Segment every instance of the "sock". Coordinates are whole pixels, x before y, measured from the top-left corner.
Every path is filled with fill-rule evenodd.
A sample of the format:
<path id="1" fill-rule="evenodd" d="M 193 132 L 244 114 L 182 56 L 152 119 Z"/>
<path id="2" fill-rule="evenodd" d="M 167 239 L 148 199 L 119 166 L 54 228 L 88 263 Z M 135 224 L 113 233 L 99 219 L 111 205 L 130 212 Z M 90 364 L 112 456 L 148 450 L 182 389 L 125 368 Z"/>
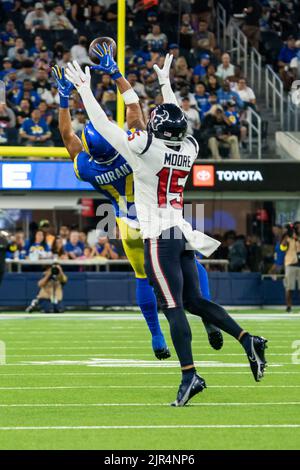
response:
<path id="1" fill-rule="evenodd" d="M 192 378 L 196 372 L 196 371 L 195 367 L 185 370 L 182 370 L 182 382 L 190 382 Z"/>
<path id="2" fill-rule="evenodd" d="M 198 272 L 200 284 L 200 290 L 203 298 L 207 300 L 211 300 L 211 296 L 210 293 L 208 276 L 207 272 L 203 265 L 195 258 L 195 260 Z M 208 334 L 218 331 L 220 331 L 219 328 L 214 325 L 213 325 L 202 319 L 205 328 Z"/>
<path id="3" fill-rule="evenodd" d="M 251 337 L 249 333 L 247 331 L 246 334 L 245 332 L 240 340 L 240 342 L 244 348 L 248 355 L 249 354 L 251 353 L 251 340 L 250 342 Z"/>
<path id="4" fill-rule="evenodd" d="M 145 319 L 152 336 L 163 336 L 160 326 L 158 316 L 156 298 L 153 289 L 150 285 L 147 278 L 136 278 L 136 297 L 137 303 L 140 308 Z"/>
<path id="5" fill-rule="evenodd" d="M 192 336 L 191 329 L 184 311 L 183 308 L 177 307 L 176 308 L 166 309 L 164 313 L 169 323 L 171 336 L 173 344 L 177 354 L 181 367 L 189 366 L 194 364 L 191 345 L 192 340 Z"/>

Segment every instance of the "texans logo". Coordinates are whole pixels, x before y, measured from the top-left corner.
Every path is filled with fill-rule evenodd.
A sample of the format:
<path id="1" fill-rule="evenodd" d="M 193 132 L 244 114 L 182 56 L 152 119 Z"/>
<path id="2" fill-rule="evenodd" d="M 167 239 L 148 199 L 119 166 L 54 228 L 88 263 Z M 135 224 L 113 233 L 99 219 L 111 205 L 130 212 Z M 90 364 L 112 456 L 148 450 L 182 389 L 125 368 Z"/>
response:
<path id="1" fill-rule="evenodd" d="M 156 115 L 156 110 L 154 110 L 151 117 L 152 125 L 153 130 L 157 131 L 160 126 L 166 121 L 169 119 L 169 113 L 165 110 L 164 109 L 163 114 L 159 115 Z"/>

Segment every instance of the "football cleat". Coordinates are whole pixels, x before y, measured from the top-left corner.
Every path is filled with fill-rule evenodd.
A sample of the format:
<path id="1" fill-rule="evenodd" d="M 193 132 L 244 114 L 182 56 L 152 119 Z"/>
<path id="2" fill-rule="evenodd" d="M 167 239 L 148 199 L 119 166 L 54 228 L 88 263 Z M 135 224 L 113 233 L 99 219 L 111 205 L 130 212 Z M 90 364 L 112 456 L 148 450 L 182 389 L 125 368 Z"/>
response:
<path id="1" fill-rule="evenodd" d="M 267 341 L 264 337 L 253 336 L 249 335 L 249 337 L 244 345 L 250 365 L 255 381 L 259 382 L 264 376 L 264 372 L 267 362 L 265 358 L 265 351 L 267 348 Z"/>
<path id="2" fill-rule="evenodd" d="M 176 400 L 172 404 L 171 402 L 171 406 L 177 407 L 181 407 L 185 406 L 192 397 L 201 392 L 206 388 L 206 384 L 204 379 L 195 373 L 189 382 L 182 382 L 179 387 Z"/>
<path id="3" fill-rule="evenodd" d="M 208 337 L 209 343 L 213 349 L 218 350 L 219 350 L 222 348 L 223 344 L 223 336 L 221 332 L 222 331 L 215 331 L 208 333 Z"/>
<path id="4" fill-rule="evenodd" d="M 152 347 L 155 355 L 157 359 L 162 360 L 167 359 L 171 357 L 171 354 L 169 348 L 168 348 L 163 335 L 159 335 L 157 336 L 153 336 L 152 339 Z"/>

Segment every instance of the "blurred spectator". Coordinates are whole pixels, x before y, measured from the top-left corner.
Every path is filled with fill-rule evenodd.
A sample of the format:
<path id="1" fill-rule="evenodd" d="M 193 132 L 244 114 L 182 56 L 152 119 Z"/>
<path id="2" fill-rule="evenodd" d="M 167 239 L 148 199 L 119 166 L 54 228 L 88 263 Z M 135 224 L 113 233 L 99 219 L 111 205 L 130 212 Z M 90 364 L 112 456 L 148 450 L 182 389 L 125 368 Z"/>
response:
<path id="1" fill-rule="evenodd" d="M 84 36 L 80 36 L 78 42 L 78 44 L 75 44 L 71 49 L 71 54 L 72 60 L 77 60 L 77 61 L 80 65 L 87 64 L 93 64 L 90 58 L 89 58 L 87 50 L 88 44 L 87 38 Z"/>
<path id="2" fill-rule="evenodd" d="M 7 129 L 12 128 L 14 128 L 16 124 L 16 119 L 15 114 L 12 109 L 9 108 L 6 104 L 2 103 L 0 103 L 0 143 L 2 144 L 7 143 L 8 140 Z"/>
<path id="3" fill-rule="evenodd" d="M 48 30 L 50 25 L 49 17 L 47 13 L 45 12 L 43 4 L 44 3 L 38 2 L 34 4 L 34 10 L 28 13 L 25 19 L 25 25 L 26 29 L 30 30 L 33 35 L 37 30 Z"/>
<path id="4" fill-rule="evenodd" d="M 46 254 L 50 252 L 49 246 L 46 243 L 44 234 L 42 230 L 37 230 L 34 236 L 34 238 L 32 242 L 27 242 L 26 244 L 27 254 L 30 259 L 38 259 L 44 257 L 45 257 Z"/>
<path id="5" fill-rule="evenodd" d="M 66 68 L 68 64 L 72 59 L 71 52 L 68 50 L 63 50 L 61 59 L 59 59 L 57 60 L 57 64 L 61 67 L 62 67 Z"/>
<path id="6" fill-rule="evenodd" d="M 222 63 L 217 67 L 217 70 L 216 75 L 220 78 L 224 80 L 227 79 L 231 81 L 235 80 L 234 79 L 235 73 L 235 68 L 233 64 L 231 64 L 230 59 L 231 61 L 230 56 L 228 53 L 224 53 L 221 58 Z"/>
<path id="7" fill-rule="evenodd" d="M 127 79 L 131 86 L 140 98 L 147 98 L 147 95 L 145 90 L 145 86 L 139 81 L 138 80 L 138 76 L 136 72 L 131 72 L 127 74 Z"/>
<path id="8" fill-rule="evenodd" d="M 72 5 L 71 12 L 71 17 L 74 22 L 82 23 L 86 23 L 90 20 L 91 16 L 92 8 L 91 4 L 92 3 L 87 0 L 75 0 Z"/>
<path id="9" fill-rule="evenodd" d="M 9 20 L 6 24 L 5 26 L 5 30 L 0 32 L 0 41 L 2 45 L 6 48 L 12 47 L 15 46 L 15 41 L 18 35 L 18 32 L 13 21 Z"/>
<path id="10" fill-rule="evenodd" d="M 28 56 L 28 52 L 25 47 L 25 43 L 21 37 L 17 37 L 15 41 L 15 46 L 8 49 L 8 58 L 13 62 L 22 63 Z"/>
<path id="11" fill-rule="evenodd" d="M 300 222 L 296 222 L 295 224 L 291 224 L 288 229 L 286 233 L 283 235 L 280 246 L 281 251 L 285 252 L 285 257 L 284 261 L 285 265 L 285 278 L 284 282 L 286 294 L 286 311 L 291 313 L 292 307 L 292 291 L 296 290 L 300 290 Z"/>
<path id="12" fill-rule="evenodd" d="M 41 114 L 39 109 L 34 109 L 31 114 L 31 118 L 25 119 L 20 129 L 20 136 L 26 146 L 33 146 L 33 144 L 36 146 L 50 146 L 54 144 L 51 140 L 51 132 L 46 122 L 41 119 Z"/>
<path id="13" fill-rule="evenodd" d="M 217 90 L 216 95 L 217 95 L 218 103 L 222 105 L 222 106 L 226 105 L 228 101 L 235 101 L 237 106 L 241 109 L 244 107 L 244 104 L 238 93 L 233 90 L 230 88 L 230 84 L 228 80 L 224 80 L 223 86 Z"/>
<path id="14" fill-rule="evenodd" d="M 81 138 L 81 134 L 85 126 L 86 122 L 86 117 L 85 113 L 83 109 L 78 109 L 75 114 L 75 118 L 72 121 L 72 127 L 76 135 L 80 136 Z"/>
<path id="15" fill-rule="evenodd" d="M 260 2 L 256 0 L 249 0 L 247 4 L 247 8 L 244 9 L 245 16 L 243 28 L 242 29 L 249 41 L 250 45 L 258 50 L 259 49 L 260 33 L 260 19 L 262 15 L 262 7 Z"/>
<path id="16" fill-rule="evenodd" d="M 59 238 L 62 240 L 64 247 L 67 242 L 69 238 L 70 232 L 70 231 L 69 227 L 65 225 L 61 225 L 59 229 Z"/>
<path id="17" fill-rule="evenodd" d="M 82 242 L 81 243 L 79 239 L 79 235 L 78 231 L 73 230 L 75 231 L 71 231 L 69 239 L 70 240 L 66 242 L 64 246 L 65 251 L 68 255 L 70 259 L 75 259 L 81 256 L 82 256 L 84 250 L 84 246 Z"/>
<path id="18" fill-rule="evenodd" d="M 240 159 L 238 140 L 237 135 L 232 135 L 231 128 L 231 121 L 226 117 L 222 107 L 219 105 L 214 105 L 207 114 L 203 120 L 201 129 L 202 137 L 206 139 L 210 150 L 214 159 L 221 160 L 220 148 L 230 148 L 230 157 L 233 159 Z"/>
<path id="19" fill-rule="evenodd" d="M 94 257 L 94 253 L 93 248 L 92 248 L 89 246 L 85 246 L 84 248 L 83 255 L 79 257 L 83 260 L 93 259 Z"/>
<path id="20" fill-rule="evenodd" d="M 13 72 L 17 72 L 16 71 L 13 67 L 12 69 L 12 61 L 7 57 L 5 57 L 2 62 L 3 69 L 0 72 L 0 80 L 4 80 L 7 75 L 13 71 Z"/>
<path id="21" fill-rule="evenodd" d="M 94 248 L 93 255 L 98 256 L 104 257 L 108 259 L 118 259 L 118 254 L 115 250 L 115 248 L 109 241 L 106 234 L 104 233 L 98 237 L 98 240 Z"/>
<path id="22" fill-rule="evenodd" d="M 210 62 L 210 55 L 207 53 L 203 53 L 200 57 L 200 62 L 199 64 L 195 66 L 193 73 L 194 76 L 199 76 L 201 80 L 202 78 L 206 76 L 208 67 Z"/>
<path id="23" fill-rule="evenodd" d="M 229 264 L 229 271 L 236 272 L 240 272 L 246 267 L 247 257 L 247 251 L 245 243 L 245 236 L 239 234 L 233 242 L 234 243 L 229 243 L 229 252 L 228 256 Z"/>
<path id="24" fill-rule="evenodd" d="M 192 72 L 189 68 L 186 60 L 185 57 L 181 56 L 177 59 L 175 66 L 175 77 L 177 82 L 179 78 L 189 82 L 190 81 L 192 76 Z"/>
<path id="25" fill-rule="evenodd" d="M 240 78 L 237 83 L 234 89 L 238 95 L 240 99 L 244 105 L 249 106 L 249 105 L 255 108 L 256 104 L 256 98 L 254 93 L 252 89 L 248 85 L 247 87 L 247 82 L 245 78 Z"/>
<path id="26" fill-rule="evenodd" d="M 68 259 L 68 255 L 65 253 L 63 240 L 61 237 L 57 236 L 54 241 L 52 247 L 52 252 L 54 256 L 60 259 Z"/>
<path id="27" fill-rule="evenodd" d="M 195 94 L 194 96 L 197 103 L 197 107 L 200 115 L 200 120 L 202 120 L 211 107 L 211 105 L 209 99 L 209 94 L 206 90 L 206 86 L 202 81 L 195 86 Z"/>
<path id="28" fill-rule="evenodd" d="M 47 104 L 45 101 L 41 101 L 38 107 L 39 110 L 41 114 L 41 119 L 43 119 L 47 124 L 50 127 L 53 121 L 54 115 L 53 111 L 49 109 Z"/>
<path id="29" fill-rule="evenodd" d="M 23 88 L 14 88 L 10 91 L 8 93 L 8 99 L 15 105 L 19 105 L 23 99 L 28 99 L 32 108 L 36 108 L 39 104 L 41 100 L 37 92 L 34 90 L 32 81 L 28 79 L 25 79 L 23 83 Z"/>
<path id="30" fill-rule="evenodd" d="M 54 8 L 49 14 L 50 29 L 53 30 L 74 30 L 74 26 L 72 25 L 70 21 L 65 15 L 63 6 L 60 4 L 56 4 Z"/>
<path id="31" fill-rule="evenodd" d="M 55 239 L 55 237 L 51 232 L 51 228 L 49 220 L 45 219 L 39 222 L 39 229 L 43 231 L 45 239 L 46 242 L 50 249 L 51 249 L 52 246 Z"/>
<path id="32" fill-rule="evenodd" d="M 237 136 L 241 141 L 244 147 L 246 148 L 245 142 L 247 137 L 247 128 L 246 126 L 241 124 L 240 117 L 239 113 L 236 108 L 236 102 L 232 100 L 233 101 L 230 100 L 227 104 L 227 109 L 225 112 L 226 117 L 228 118 L 231 124 L 231 132 L 232 134 Z"/>
<path id="33" fill-rule="evenodd" d="M 294 36 L 289 36 L 286 43 L 281 49 L 278 57 L 278 61 L 279 73 L 282 73 L 285 69 L 285 67 L 288 67 L 293 58 L 296 57 L 298 50 L 296 47 L 296 40 Z"/>
<path id="34" fill-rule="evenodd" d="M 31 108 L 30 103 L 28 99 L 22 99 L 19 105 L 14 108 L 16 112 L 16 116 L 17 122 L 16 126 L 18 127 L 22 126 L 23 123 L 25 119 L 30 117 L 31 113 Z"/>
<path id="35" fill-rule="evenodd" d="M 36 35 L 34 39 L 34 46 L 32 46 L 29 50 L 29 56 L 33 58 L 34 59 L 39 56 L 40 53 L 43 46 L 45 46 L 44 41 L 40 35 Z"/>
<path id="36" fill-rule="evenodd" d="M 161 32 L 161 28 L 159 24 L 154 24 L 152 27 L 152 32 L 148 34 L 147 34 L 145 39 L 147 42 L 151 50 L 156 50 L 154 51 L 161 50 L 165 50 L 167 47 L 168 40 L 167 35 Z"/>
<path id="37" fill-rule="evenodd" d="M 283 229 L 281 225 L 274 225 L 272 228 L 272 232 L 274 239 L 274 255 L 273 263 L 269 271 L 270 274 L 282 274 L 284 271 L 284 262 L 286 251 L 280 249 L 281 242 L 283 235 Z"/>
<path id="38" fill-rule="evenodd" d="M 186 97 L 182 99 L 181 106 L 187 118 L 188 126 L 188 133 L 193 135 L 195 131 L 200 129 L 200 119 L 199 114 L 197 110 L 191 107 L 190 101 L 188 97 Z"/>
<path id="39" fill-rule="evenodd" d="M 200 20 L 199 23 L 198 33 L 196 33 L 195 38 L 196 43 L 195 45 L 198 53 L 199 52 L 208 51 L 213 52 L 216 47 L 216 39 L 214 33 L 209 31 L 208 28 L 208 22 L 205 20 Z"/>
<path id="40" fill-rule="evenodd" d="M 30 81 L 35 79 L 36 75 L 36 70 L 34 70 L 34 62 L 28 58 L 21 63 L 21 71 L 20 69 L 17 73 L 18 80 L 23 81 L 28 80 Z"/>

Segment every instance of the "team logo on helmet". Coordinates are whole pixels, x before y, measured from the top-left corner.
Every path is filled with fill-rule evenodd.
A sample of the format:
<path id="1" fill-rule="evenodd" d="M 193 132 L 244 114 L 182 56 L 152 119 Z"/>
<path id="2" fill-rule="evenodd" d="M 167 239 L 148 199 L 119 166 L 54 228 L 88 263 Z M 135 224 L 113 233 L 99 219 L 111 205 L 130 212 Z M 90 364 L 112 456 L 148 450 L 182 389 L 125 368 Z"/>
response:
<path id="1" fill-rule="evenodd" d="M 154 131 L 158 131 L 160 126 L 166 121 L 169 119 L 169 115 L 168 111 L 164 110 L 163 109 L 163 113 L 157 115 L 156 110 L 155 108 L 152 112 L 151 117 L 152 128 Z"/>

